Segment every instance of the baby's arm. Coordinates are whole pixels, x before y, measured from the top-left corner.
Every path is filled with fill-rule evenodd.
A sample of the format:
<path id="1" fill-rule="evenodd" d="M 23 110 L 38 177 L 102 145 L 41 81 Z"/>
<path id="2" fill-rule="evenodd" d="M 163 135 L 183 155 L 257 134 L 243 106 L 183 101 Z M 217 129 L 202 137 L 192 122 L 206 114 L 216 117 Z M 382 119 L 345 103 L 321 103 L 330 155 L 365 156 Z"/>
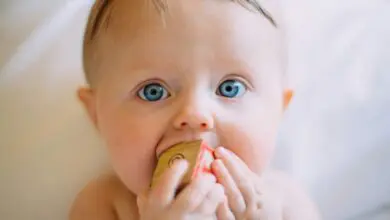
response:
<path id="1" fill-rule="evenodd" d="M 105 176 L 93 181 L 84 188 L 78 195 L 71 209 L 69 219 L 72 220 L 83 220 L 87 219 L 102 220 L 119 220 L 124 219 L 129 220 L 133 220 L 137 219 L 137 211 L 135 202 L 132 202 L 132 197 L 123 185 L 113 176 Z"/>

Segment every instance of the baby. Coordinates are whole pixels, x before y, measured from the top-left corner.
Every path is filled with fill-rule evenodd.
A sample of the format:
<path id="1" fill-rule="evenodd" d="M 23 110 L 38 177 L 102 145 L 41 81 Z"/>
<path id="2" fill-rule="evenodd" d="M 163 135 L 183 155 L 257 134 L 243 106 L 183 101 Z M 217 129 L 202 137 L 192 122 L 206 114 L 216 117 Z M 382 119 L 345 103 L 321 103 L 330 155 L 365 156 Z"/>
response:
<path id="1" fill-rule="evenodd" d="M 155 220 L 198 219 L 315 220 L 319 218 L 316 208 L 305 194 L 296 184 L 280 173 L 267 169 L 273 153 L 279 123 L 293 93 L 285 85 L 283 46 L 277 16 L 254 0 L 104 0 L 99 0 L 93 7 L 88 23 L 84 43 L 84 65 L 88 86 L 79 90 L 78 94 L 96 128 L 106 143 L 115 174 L 104 175 L 90 183 L 77 197 L 70 214 L 70 220 Z M 188 168 L 187 160 L 176 160 L 170 168 L 165 171 L 154 187 L 150 187 L 158 156 L 175 144 L 202 139 L 214 149 L 216 159 L 211 164 L 212 172 L 197 176 L 177 194 L 178 187 Z"/>

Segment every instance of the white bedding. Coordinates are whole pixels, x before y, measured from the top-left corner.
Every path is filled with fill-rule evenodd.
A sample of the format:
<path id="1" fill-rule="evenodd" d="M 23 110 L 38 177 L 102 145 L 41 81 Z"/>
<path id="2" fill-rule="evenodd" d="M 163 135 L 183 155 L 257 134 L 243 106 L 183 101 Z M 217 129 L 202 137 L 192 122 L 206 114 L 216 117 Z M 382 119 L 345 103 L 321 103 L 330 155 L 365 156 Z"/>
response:
<path id="1" fill-rule="evenodd" d="M 327 0 L 284 0 L 286 13 L 291 64 L 289 71 L 298 92 L 287 114 L 281 133 L 275 166 L 289 171 L 306 185 L 320 207 L 325 219 L 335 220 L 342 219 L 383 220 L 390 219 L 390 146 L 390 88 L 390 24 L 390 2 L 385 0 Z M 65 219 L 70 204 L 79 187 L 106 163 L 103 148 L 74 95 L 75 89 L 83 82 L 80 61 L 81 36 L 90 2 L 86 0 L 51 1 L 50 6 L 35 8 L 20 1 L 0 2 L 0 183 L 0 219 L 8 220 L 37 219 Z M 42 0 L 35 0 L 30 2 L 46 2 Z"/>
<path id="2" fill-rule="evenodd" d="M 306 76 L 305 81 L 292 107 L 285 125 L 285 133 L 280 137 L 292 153 L 292 164 L 290 168 L 294 174 L 306 183 L 319 205 L 326 219 L 390 219 L 390 135 L 390 55 L 389 51 L 390 47 L 390 1 L 292 1 L 287 1 L 287 17 L 292 19 L 289 24 L 291 45 L 290 55 L 292 60 L 291 73 Z M 305 7 L 299 7 L 301 2 Z"/>

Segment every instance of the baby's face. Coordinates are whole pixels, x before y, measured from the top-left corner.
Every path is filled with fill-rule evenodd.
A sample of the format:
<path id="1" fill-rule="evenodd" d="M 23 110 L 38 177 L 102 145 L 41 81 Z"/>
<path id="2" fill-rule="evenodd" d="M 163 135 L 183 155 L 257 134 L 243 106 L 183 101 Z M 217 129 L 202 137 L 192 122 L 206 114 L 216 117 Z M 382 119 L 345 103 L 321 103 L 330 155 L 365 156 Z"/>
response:
<path id="1" fill-rule="evenodd" d="M 169 1 L 169 11 L 165 16 L 165 24 L 153 5 L 135 8 L 138 3 L 126 3 L 119 1 L 113 8 L 107 29 L 102 30 L 98 49 L 101 56 L 99 63 L 99 79 L 91 93 L 81 89 L 81 96 L 102 137 L 106 141 L 115 171 L 132 192 L 138 193 L 149 186 L 158 155 L 174 144 L 201 138 L 213 146 L 223 146 L 236 153 L 255 172 L 261 174 L 271 157 L 278 125 L 283 109 L 284 90 L 282 86 L 283 69 L 279 45 L 279 37 L 275 27 L 259 13 L 249 11 L 236 3 L 228 1 L 190 1 Z"/>

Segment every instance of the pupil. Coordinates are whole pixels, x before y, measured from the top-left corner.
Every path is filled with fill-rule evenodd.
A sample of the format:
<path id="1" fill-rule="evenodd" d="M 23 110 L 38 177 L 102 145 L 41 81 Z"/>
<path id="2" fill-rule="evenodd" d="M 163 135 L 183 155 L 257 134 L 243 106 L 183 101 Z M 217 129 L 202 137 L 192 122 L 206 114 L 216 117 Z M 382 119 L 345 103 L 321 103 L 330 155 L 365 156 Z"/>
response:
<path id="1" fill-rule="evenodd" d="M 151 95 L 156 95 L 157 93 L 157 88 L 156 90 L 155 88 L 151 90 Z"/>
<path id="2" fill-rule="evenodd" d="M 242 84 L 238 81 L 234 80 L 227 80 L 220 85 L 219 90 L 219 94 L 225 97 L 232 98 L 234 98 L 239 95 L 242 88 Z"/>

